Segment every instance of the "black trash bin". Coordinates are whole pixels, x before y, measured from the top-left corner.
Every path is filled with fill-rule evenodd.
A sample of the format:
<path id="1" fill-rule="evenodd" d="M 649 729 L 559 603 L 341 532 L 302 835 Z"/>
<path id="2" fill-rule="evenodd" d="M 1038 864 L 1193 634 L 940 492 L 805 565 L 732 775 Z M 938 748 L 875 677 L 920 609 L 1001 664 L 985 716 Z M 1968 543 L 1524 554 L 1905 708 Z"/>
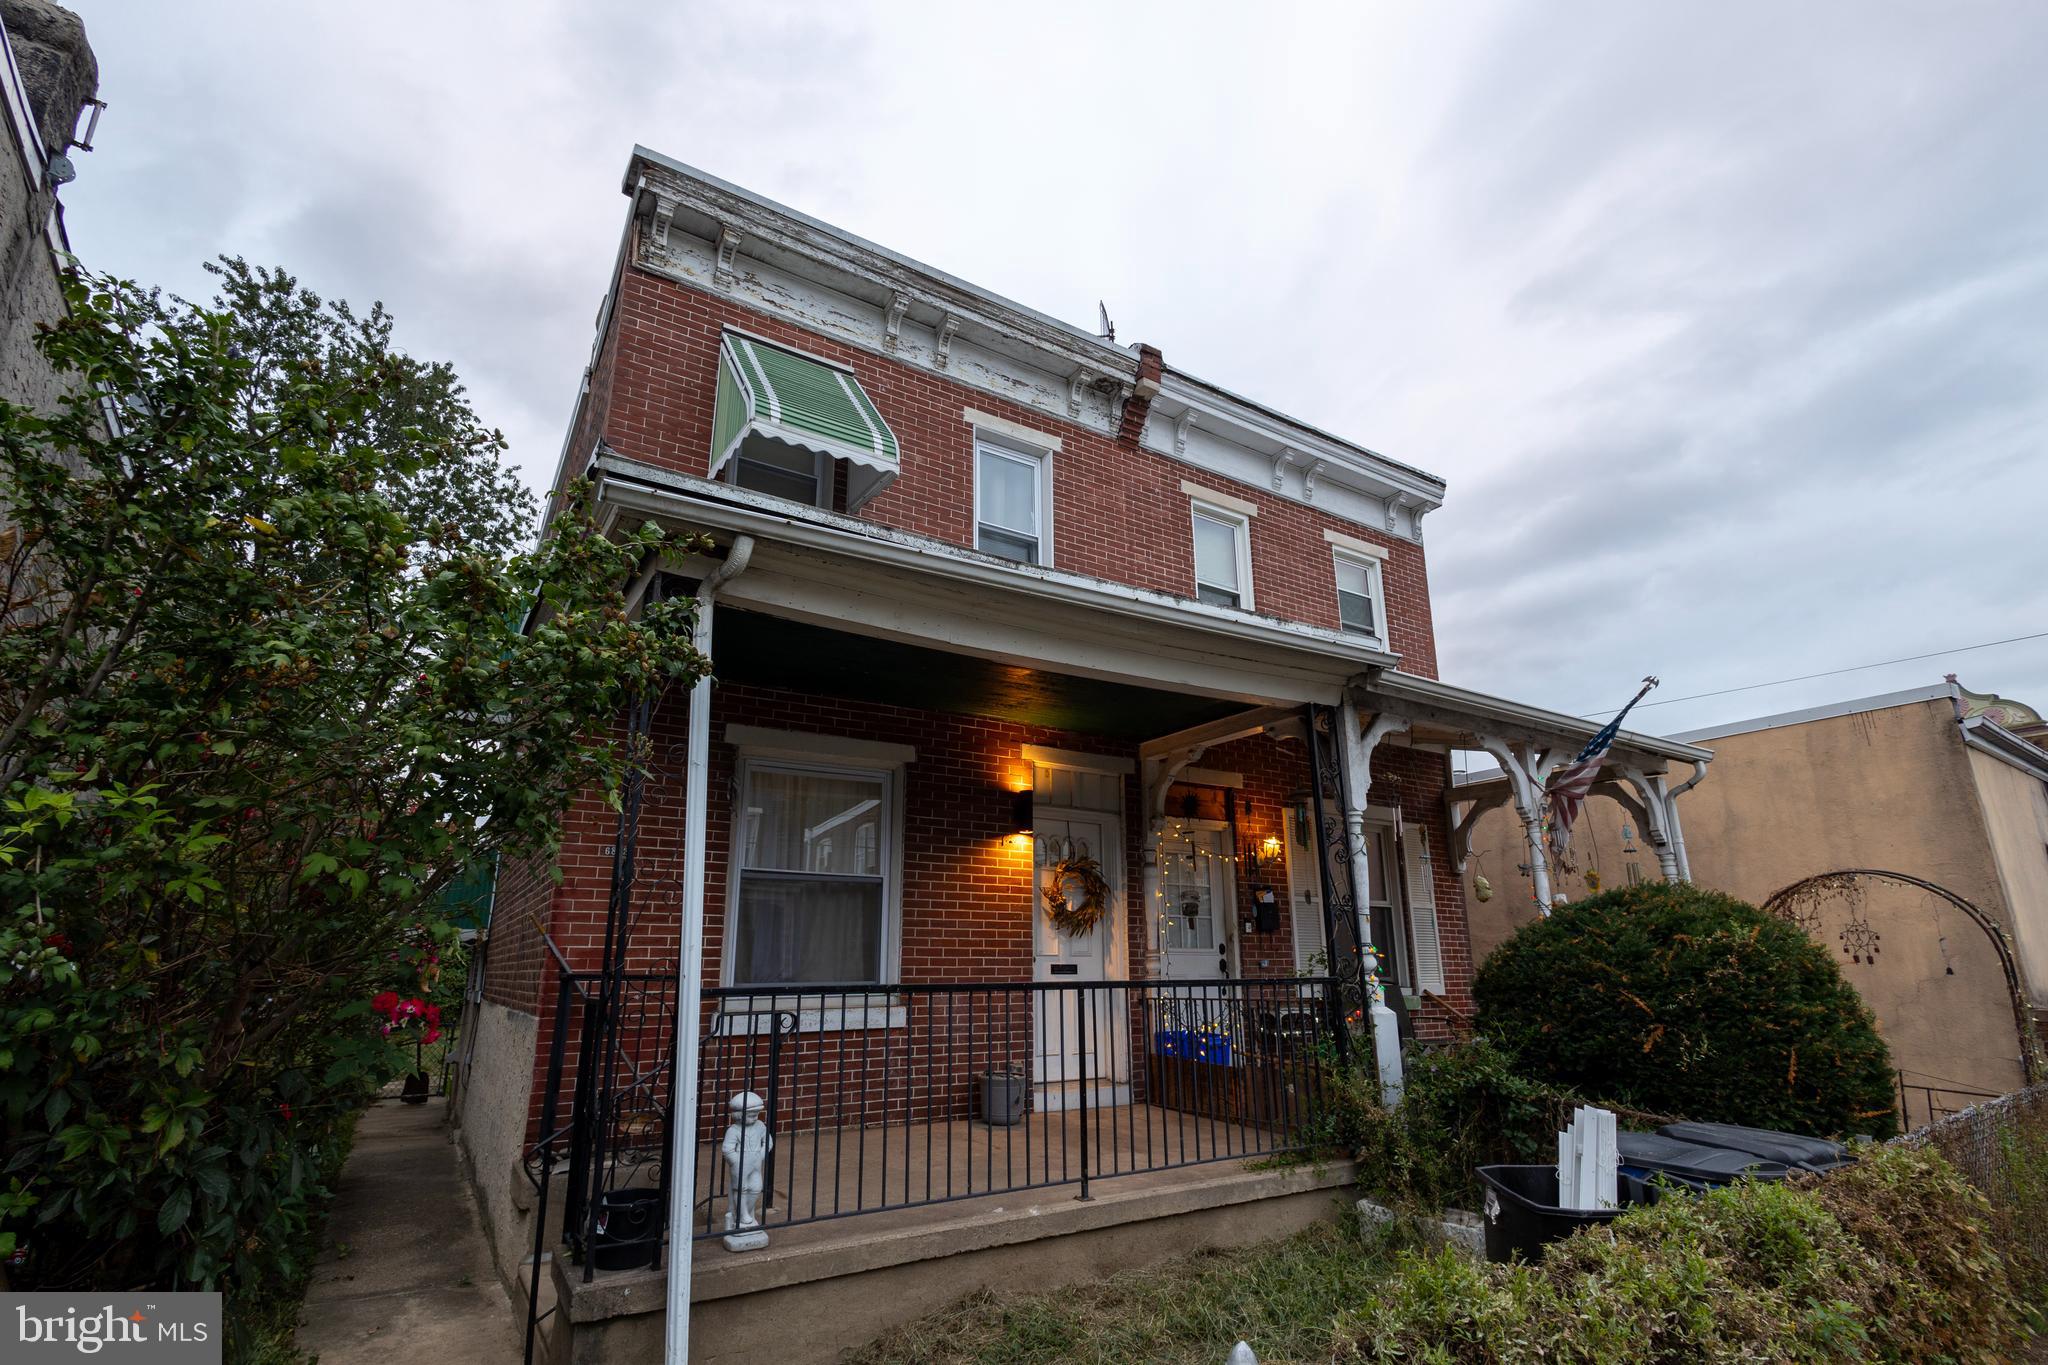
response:
<path id="1" fill-rule="evenodd" d="M 1724 1186 L 1742 1178 L 1776 1181 L 1785 1179 L 1789 1170 L 1782 1162 L 1767 1161 L 1749 1153 L 1685 1141 L 1662 1134 L 1622 1132 L 1617 1135 L 1620 1174 L 1624 1182 L 1630 1182 L 1642 1203 L 1655 1201 L 1644 1187 L 1662 1184 L 1696 1191 Z"/>
<path id="2" fill-rule="evenodd" d="M 664 1195 L 659 1190 L 646 1188 L 630 1188 L 600 1192 L 591 1253 L 594 1266 L 602 1270 L 628 1270 L 652 1265 L 659 1255 L 662 1240 Z"/>
<path id="3" fill-rule="evenodd" d="M 1680 1122 L 1665 1125 L 1657 1131 L 1660 1135 L 1691 1143 L 1741 1152 L 1798 1170 L 1825 1171 L 1854 1163 L 1856 1158 L 1844 1144 L 1825 1139 L 1727 1124 L 1700 1122 Z"/>
<path id="4" fill-rule="evenodd" d="M 1624 1207 L 1610 1210 L 1563 1209 L 1557 1206 L 1559 1194 L 1558 1170 L 1554 1165 L 1494 1165 L 1478 1167 L 1477 1173 L 1488 1189 L 1483 1204 L 1485 1248 L 1487 1260 L 1504 1263 L 1518 1256 L 1531 1261 L 1539 1259 L 1543 1245 L 1565 1238 L 1580 1227 L 1607 1222 L 1618 1216 L 1630 1201 L 1626 1190 L 1620 1192 Z"/>

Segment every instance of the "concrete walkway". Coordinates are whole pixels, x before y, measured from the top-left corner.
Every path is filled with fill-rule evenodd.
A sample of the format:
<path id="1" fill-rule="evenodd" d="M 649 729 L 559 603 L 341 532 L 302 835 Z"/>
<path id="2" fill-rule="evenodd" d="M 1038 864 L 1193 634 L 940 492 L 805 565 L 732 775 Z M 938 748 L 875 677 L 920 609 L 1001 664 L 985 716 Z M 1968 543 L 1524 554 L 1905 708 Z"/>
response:
<path id="1" fill-rule="evenodd" d="M 364 1114 L 342 1175 L 325 1247 L 307 1294 L 297 1338 L 301 1349 L 315 1354 L 322 1365 L 387 1365 L 394 1359 L 430 1361 L 437 1365 L 502 1365 L 522 1359 L 523 1343 L 514 1307 L 494 1271 L 473 1198 L 444 1125 L 445 1101 L 437 1098 L 422 1106 L 382 1100 Z"/>

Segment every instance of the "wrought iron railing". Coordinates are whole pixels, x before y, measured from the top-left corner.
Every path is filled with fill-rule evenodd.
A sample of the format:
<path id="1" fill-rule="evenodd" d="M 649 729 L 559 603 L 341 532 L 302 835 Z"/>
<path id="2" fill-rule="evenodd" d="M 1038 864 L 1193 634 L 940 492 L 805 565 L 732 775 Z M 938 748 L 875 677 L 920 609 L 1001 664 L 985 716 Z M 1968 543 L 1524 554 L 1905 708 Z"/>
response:
<path id="1" fill-rule="evenodd" d="M 1086 1200 L 1101 1179 L 1296 1151 L 1312 1142 L 1330 1063 L 1346 1045 L 1346 1019 L 1329 978 L 1197 982 L 975 983 L 706 990 L 700 1049 L 693 1238 L 726 1234 L 733 1178 L 768 1134 L 757 1217 L 765 1229 L 1069 1184 Z M 552 1182 L 566 1182 L 561 1239 L 592 1277 L 596 1270 L 657 1263 L 666 1228 L 676 997 L 674 975 L 629 973 L 614 978 L 609 1000 L 601 974 L 561 973 L 537 1141 L 528 1156 L 543 1225 Z M 546 1226 L 536 1226 L 535 1266 L 552 1243 Z M 763 1127 L 740 1122 L 756 1106 Z"/>

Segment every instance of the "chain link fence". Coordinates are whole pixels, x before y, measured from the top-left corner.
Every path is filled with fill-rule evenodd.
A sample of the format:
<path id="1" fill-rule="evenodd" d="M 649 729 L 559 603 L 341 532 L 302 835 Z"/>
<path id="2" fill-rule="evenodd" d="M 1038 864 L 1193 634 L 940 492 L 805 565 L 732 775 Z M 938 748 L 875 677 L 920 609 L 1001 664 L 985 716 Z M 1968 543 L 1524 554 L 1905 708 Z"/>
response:
<path id="1" fill-rule="evenodd" d="M 2039 1084 L 1953 1113 L 1894 1141 L 1937 1150 L 1986 1197 L 2003 1232 L 2023 1243 L 2037 1267 L 2048 1269 L 2048 1084 Z"/>

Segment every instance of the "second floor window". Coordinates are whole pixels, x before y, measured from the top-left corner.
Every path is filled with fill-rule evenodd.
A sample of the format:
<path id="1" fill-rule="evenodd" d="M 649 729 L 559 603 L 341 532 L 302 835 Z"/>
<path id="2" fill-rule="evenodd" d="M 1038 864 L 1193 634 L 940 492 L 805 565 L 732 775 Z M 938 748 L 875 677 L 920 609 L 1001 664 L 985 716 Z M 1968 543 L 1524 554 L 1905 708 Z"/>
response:
<path id="1" fill-rule="evenodd" d="M 1380 566 L 1376 559 L 1339 550 L 1335 554 L 1336 583 L 1340 622 L 1343 631 L 1384 642 L 1385 632 Z"/>
<path id="2" fill-rule="evenodd" d="M 826 488 L 824 473 L 827 467 L 824 457 L 804 448 L 756 437 L 743 444 L 732 463 L 733 481 L 740 487 L 793 500 L 811 506 L 821 505 L 821 494 Z"/>
<path id="3" fill-rule="evenodd" d="M 1192 510 L 1196 597 L 1210 605 L 1250 610 L 1251 606 L 1248 518 L 1197 503 Z"/>
<path id="4" fill-rule="evenodd" d="M 975 443 L 975 547 L 984 552 L 1032 564 L 1048 563 L 1046 531 L 1049 469 L 1046 457 L 981 439 Z"/>

